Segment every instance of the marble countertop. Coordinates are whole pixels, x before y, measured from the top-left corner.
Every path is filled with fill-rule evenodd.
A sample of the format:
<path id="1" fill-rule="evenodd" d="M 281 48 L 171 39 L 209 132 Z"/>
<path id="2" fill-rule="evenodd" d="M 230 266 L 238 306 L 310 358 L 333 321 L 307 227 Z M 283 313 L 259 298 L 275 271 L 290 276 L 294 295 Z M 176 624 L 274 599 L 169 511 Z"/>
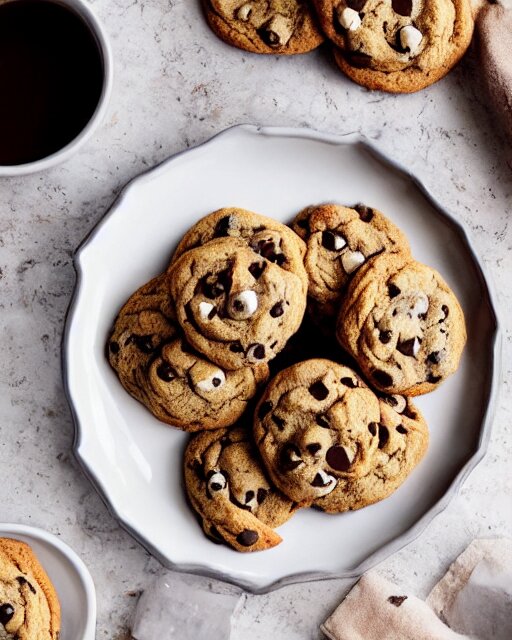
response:
<path id="1" fill-rule="evenodd" d="M 337 134 L 359 131 L 379 148 L 410 168 L 442 204 L 455 213 L 466 226 L 497 290 L 504 333 L 504 368 L 498 409 L 487 455 L 446 510 L 431 523 L 419 539 L 378 566 L 383 575 L 423 597 L 474 537 L 512 536 L 512 406 L 511 379 L 512 295 L 509 283 L 512 272 L 512 166 L 510 147 L 502 137 L 478 84 L 479 64 L 472 52 L 456 70 L 438 84 L 410 97 L 371 93 L 341 77 L 324 49 L 296 58 L 259 57 L 230 48 L 216 39 L 206 26 L 197 0 L 97 0 L 91 2 L 110 33 L 115 59 L 114 90 L 107 118 L 86 147 L 67 163 L 45 173 L 22 178 L 0 180 L 0 321 L 3 335 L 0 374 L 0 462 L 3 473 L 0 520 L 39 526 L 56 534 L 73 547 L 89 567 L 96 585 L 98 602 L 97 638 L 126 640 L 138 595 L 160 569 L 160 564 L 118 526 L 72 456 L 73 427 L 61 380 L 60 345 L 66 310 L 74 287 L 73 251 L 110 206 L 122 187 L 133 177 L 176 152 L 200 143 L 232 124 L 245 123 L 307 127 Z M 234 623 L 232 640 L 287 639 L 321 638 L 318 626 L 350 587 L 351 581 L 331 580 L 288 587 L 264 596 L 248 596 Z"/>

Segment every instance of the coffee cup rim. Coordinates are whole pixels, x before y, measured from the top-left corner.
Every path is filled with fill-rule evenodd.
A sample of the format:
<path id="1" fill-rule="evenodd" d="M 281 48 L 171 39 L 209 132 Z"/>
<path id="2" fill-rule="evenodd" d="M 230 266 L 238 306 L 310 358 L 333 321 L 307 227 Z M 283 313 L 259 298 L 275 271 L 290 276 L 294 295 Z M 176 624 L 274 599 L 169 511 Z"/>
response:
<path id="1" fill-rule="evenodd" d="M 38 160 L 16 165 L 0 165 L 0 178 L 22 176 L 43 171 L 51 168 L 66 161 L 85 145 L 104 118 L 109 105 L 113 82 L 113 55 L 109 39 L 105 30 L 95 12 L 85 0 L 51 0 L 52 2 L 74 10 L 84 22 L 96 40 L 102 60 L 103 70 L 103 79 L 102 90 L 95 109 L 91 117 L 85 126 L 68 144 L 51 154 Z"/>

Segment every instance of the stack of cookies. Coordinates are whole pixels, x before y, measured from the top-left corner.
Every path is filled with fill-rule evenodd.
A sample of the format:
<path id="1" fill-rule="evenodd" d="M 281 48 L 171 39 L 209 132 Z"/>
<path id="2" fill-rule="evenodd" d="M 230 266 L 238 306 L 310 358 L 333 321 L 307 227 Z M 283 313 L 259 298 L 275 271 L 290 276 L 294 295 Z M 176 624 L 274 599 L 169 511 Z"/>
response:
<path id="1" fill-rule="evenodd" d="M 437 81 L 449 72 L 465 53 L 471 40 L 474 24 L 470 0 L 309 0 L 203 0 L 207 20 L 214 32 L 227 43 L 255 53 L 289 54 L 305 53 L 317 47 L 326 39 L 331 45 L 337 65 L 352 80 L 368 88 L 400 93 L 417 91 Z"/>
<path id="2" fill-rule="evenodd" d="M 300 508 L 313 506 L 330 514 L 359 509 L 386 497 L 398 488 L 422 458 L 428 445 L 428 427 L 410 397 L 431 391 L 456 370 L 465 341 L 464 317 L 456 297 L 436 271 L 414 260 L 404 234 L 375 208 L 329 204 L 308 207 L 297 215 L 290 228 L 271 219 L 242 209 L 222 209 L 203 218 L 182 238 L 167 270 L 134 293 L 118 314 L 108 342 L 108 358 L 124 387 L 159 419 L 186 431 L 196 432 L 183 455 L 186 494 L 208 537 L 242 552 L 272 548 L 282 540 L 275 530 Z M 308 334 L 304 333 L 312 321 L 318 327 Z"/>

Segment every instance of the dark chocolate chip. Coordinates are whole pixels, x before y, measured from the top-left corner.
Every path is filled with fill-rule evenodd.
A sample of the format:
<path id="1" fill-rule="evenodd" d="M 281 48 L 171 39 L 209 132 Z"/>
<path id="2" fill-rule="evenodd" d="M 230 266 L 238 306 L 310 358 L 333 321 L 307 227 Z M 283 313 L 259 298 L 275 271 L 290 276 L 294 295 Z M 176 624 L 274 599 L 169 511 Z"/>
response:
<path id="1" fill-rule="evenodd" d="M 248 547 L 253 545 L 257 542 L 259 538 L 259 534 L 255 531 L 246 529 L 238 535 L 236 539 L 238 543 L 242 546 Z"/>
<path id="2" fill-rule="evenodd" d="M 430 372 L 426 380 L 430 383 L 434 383 L 434 384 L 438 382 L 442 379 L 442 376 L 437 376 L 431 373 Z"/>
<path id="3" fill-rule="evenodd" d="M 275 341 L 270 345 L 270 349 L 272 349 L 272 350 L 277 346 L 278 342 L 279 341 Z"/>
<path id="4" fill-rule="evenodd" d="M 225 291 L 224 287 L 218 280 L 218 279 L 211 275 L 209 275 L 202 279 L 201 284 L 201 288 L 202 292 L 206 297 L 210 299 L 214 299 L 222 295 Z"/>
<path id="5" fill-rule="evenodd" d="M 245 307 L 245 306 L 242 300 L 238 299 L 235 299 L 233 302 L 233 306 L 234 310 L 240 312 L 244 311 Z"/>
<path id="6" fill-rule="evenodd" d="M 323 487 L 327 486 L 330 482 L 330 479 L 325 482 L 321 475 L 322 474 L 317 473 L 311 483 L 311 486 L 316 487 Z"/>
<path id="7" fill-rule="evenodd" d="M 216 377 L 215 376 L 212 380 L 212 383 L 214 387 L 217 387 L 221 385 L 222 381 L 220 378 Z"/>
<path id="8" fill-rule="evenodd" d="M 356 11 L 361 11 L 364 7 L 367 1 L 368 0 L 347 0 L 347 6 L 352 9 Z"/>
<path id="9" fill-rule="evenodd" d="M 264 345 L 260 344 L 256 344 L 253 349 L 252 354 L 254 358 L 260 360 L 265 358 L 265 349 Z"/>
<path id="10" fill-rule="evenodd" d="M 109 346 L 111 353 L 115 355 L 115 354 L 119 353 L 120 348 L 118 343 L 114 341 L 110 342 Z"/>
<path id="11" fill-rule="evenodd" d="M 12 605 L 8 603 L 0 605 L 0 624 L 6 626 L 13 616 L 15 611 Z"/>
<path id="12" fill-rule="evenodd" d="M 381 449 L 384 447 L 389 439 L 389 432 L 387 428 L 382 425 L 379 425 L 379 437 L 378 448 Z"/>
<path id="13" fill-rule="evenodd" d="M 377 432 L 378 424 L 374 422 L 373 422 L 368 425 L 368 429 L 372 436 L 376 436 Z"/>
<path id="14" fill-rule="evenodd" d="M 308 445 L 307 444 L 306 449 L 313 455 L 318 452 L 321 448 L 321 444 L 319 443 L 312 443 Z"/>
<path id="15" fill-rule="evenodd" d="M 310 230 L 309 225 L 309 219 L 310 218 L 306 217 L 301 219 L 295 223 L 301 228 L 308 232 L 308 234 Z"/>
<path id="16" fill-rule="evenodd" d="M 380 386 L 389 387 L 393 385 L 393 380 L 391 376 L 387 373 L 381 370 L 374 370 L 372 374 L 373 379 L 377 382 Z"/>
<path id="17" fill-rule="evenodd" d="M 413 7 L 413 3 L 412 0 L 392 0 L 392 7 L 394 11 L 400 15 L 405 16 L 411 16 Z"/>
<path id="18" fill-rule="evenodd" d="M 423 321 L 425 321 L 427 317 L 427 313 L 421 313 L 423 314 L 418 314 L 418 318 Z"/>
<path id="19" fill-rule="evenodd" d="M 379 334 L 379 340 L 384 344 L 388 344 L 390 341 L 392 337 L 392 331 L 390 330 L 384 330 L 386 331 L 381 331 Z"/>
<path id="20" fill-rule="evenodd" d="M 296 445 L 289 443 L 283 447 L 280 456 L 280 463 L 282 470 L 289 471 L 293 470 L 302 464 L 302 459 L 291 459 L 296 457 L 300 457 L 300 451 Z"/>
<path id="21" fill-rule="evenodd" d="M 358 385 L 357 381 L 349 377 L 345 377 L 340 380 L 341 383 L 350 388 L 356 388 Z"/>
<path id="22" fill-rule="evenodd" d="M 427 356 L 427 361 L 433 364 L 439 364 L 439 363 L 441 359 L 441 352 L 439 351 L 435 351 L 431 353 Z"/>
<path id="23" fill-rule="evenodd" d="M 261 421 L 269 412 L 270 412 L 273 407 L 273 403 L 270 401 L 266 401 L 261 404 L 258 410 L 258 416 Z"/>
<path id="24" fill-rule="evenodd" d="M 166 382 L 170 382 L 177 377 L 176 371 L 166 362 L 162 361 L 160 365 L 157 368 L 157 374 L 159 378 Z"/>
<path id="25" fill-rule="evenodd" d="M 406 407 L 402 413 L 405 416 L 413 420 L 417 420 L 417 413 L 413 410 L 411 408 L 409 404 L 407 404 Z"/>
<path id="26" fill-rule="evenodd" d="M 442 305 L 442 308 L 441 308 L 444 314 L 444 317 L 438 322 L 442 322 L 448 317 L 449 313 L 449 309 L 447 305 Z"/>
<path id="27" fill-rule="evenodd" d="M 246 504 L 253 500 L 255 496 L 255 492 L 251 490 L 250 490 L 246 492 L 245 498 L 245 502 Z"/>
<path id="28" fill-rule="evenodd" d="M 326 456 L 326 460 L 330 467 L 338 471 L 346 471 L 351 467 L 351 463 L 344 448 L 339 446 L 333 446 L 327 451 Z"/>
<path id="29" fill-rule="evenodd" d="M 402 434 L 406 434 L 407 432 L 407 431 L 402 425 L 396 427 L 396 431 Z"/>
<path id="30" fill-rule="evenodd" d="M 217 543 L 221 542 L 223 539 L 217 528 L 213 525 L 210 528 L 210 534 L 214 540 L 213 541 Z"/>
<path id="31" fill-rule="evenodd" d="M 397 607 L 400 607 L 404 601 L 409 597 L 407 596 L 391 596 L 388 598 L 388 602 Z"/>
<path id="32" fill-rule="evenodd" d="M 284 312 L 283 304 L 281 300 L 280 302 L 277 303 L 271 308 L 270 313 L 271 317 L 276 318 L 282 316 Z"/>
<path id="33" fill-rule="evenodd" d="M 285 425 L 285 420 L 278 416 L 274 414 L 272 414 L 271 418 L 274 423 L 275 423 L 279 430 L 283 430 Z"/>
<path id="34" fill-rule="evenodd" d="M 372 57 L 369 55 L 361 51 L 355 51 L 353 52 L 347 52 L 346 55 L 348 61 L 353 67 L 358 68 L 367 68 L 371 66 Z"/>
<path id="35" fill-rule="evenodd" d="M 390 298 L 393 298 L 397 296 L 401 293 L 401 290 L 395 285 L 391 283 L 391 284 L 388 285 L 388 293 Z"/>
<path id="36" fill-rule="evenodd" d="M 374 215 L 374 211 L 373 209 L 362 204 L 358 204 L 355 208 L 356 210 L 359 214 L 361 220 L 365 222 L 369 222 L 373 219 Z"/>
<path id="37" fill-rule="evenodd" d="M 238 341 L 234 342 L 230 345 L 230 351 L 232 351 L 234 353 L 242 353 L 244 350 L 240 342 Z"/>
<path id="38" fill-rule="evenodd" d="M 232 216 L 225 216 L 218 221 L 216 225 L 214 233 L 214 237 L 223 237 L 229 235 L 229 231 L 232 225 Z"/>
<path id="39" fill-rule="evenodd" d="M 416 339 L 417 338 L 413 338 L 408 340 L 403 341 L 399 341 L 397 345 L 397 350 L 404 355 L 414 357 L 414 350 Z"/>
<path id="40" fill-rule="evenodd" d="M 249 271 L 253 277 L 257 280 L 260 278 L 264 271 L 266 267 L 266 263 L 262 262 L 260 263 L 254 262 L 256 263 L 252 263 L 249 267 Z"/>
<path id="41" fill-rule="evenodd" d="M 322 234 L 322 246 L 330 251 L 336 251 L 336 236 L 333 232 L 329 231 L 324 231 Z"/>
<path id="42" fill-rule="evenodd" d="M 30 591 L 34 594 L 36 594 L 36 590 L 32 584 L 25 578 L 22 576 L 18 576 L 16 579 L 20 585 L 24 585 L 25 584 L 29 587 Z"/>
<path id="43" fill-rule="evenodd" d="M 214 318 L 217 313 L 217 310 L 214 306 L 210 311 L 208 315 L 208 319 L 210 320 Z"/>
<path id="44" fill-rule="evenodd" d="M 153 344 L 152 335 L 147 335 L 143 336 L 133 336 L 133 342 L 141 352 L 148 354 L 152 353 L 154 350 Z"/>
<path id="45" fill-rule="evenodd" d="M 314 383 L 309 387 L 309 393 L 316 399 L 320 401 L 325 399 L 329 395 L 329 391 L 322 381 L 318 381 Z"/>
<path id="46" fill-rule="evenodd" d="M 330 425 L 327 419 L 322 415 L 317 415 L 316 418 L 316 424 L 321 427 L 324 428 L 330 428 Z"/>
<path id="47" fill-rule="evenodd" d="M 269 491 L 265 489 L 261 488 L 259 488 L 257 494 L 257 500 L 258 504 L 260 504 L 265 500 L 268 495 Z"/>

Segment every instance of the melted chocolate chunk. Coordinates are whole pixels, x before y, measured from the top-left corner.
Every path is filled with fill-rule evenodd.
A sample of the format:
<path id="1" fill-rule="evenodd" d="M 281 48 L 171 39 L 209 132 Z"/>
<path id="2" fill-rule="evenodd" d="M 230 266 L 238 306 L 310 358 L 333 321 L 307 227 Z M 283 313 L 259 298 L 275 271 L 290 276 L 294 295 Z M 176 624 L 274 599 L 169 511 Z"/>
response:
<path id="1" fill-rule="evenodd" d="M 434 351 L 428 355 L 427 360 L 430 363 L 435 364 L 439 364 L 439 363 L 441 359 L 441 352 L 439 351 Z"/>
<path id="2" fill-rule="evenodd" d="M 324 482 L 324 480 L 321 474 L 317 473 L 311 483 L 311 486 L 316 487 L 323 487 L 327 486 L 330 482 L 330 479 L 326 482 Z"/>
<path id="3" fill-rule="evenodd" d="M 246 504 L 253 500 L 255 496 L 255 492 L 251 490 L 250 490 L 246 492 L 245 498 L 245 502 Z"/>
<path id="4" fill-rule="evenodd" d="M 346 386 L 350 388 L 356 388 L 358 385 L 357 381 L 349 377 L 345 377 L 341 379 L 340 378 L 340 382 Z"/>
<path id="5" fill-rule="evenodd" d="M 329 391 L 322 381 L 318 381 L 314 383 L 309 387 L 309 393 L 316 399 L 320 401 L 325 399 L 329 395 Z"/>
<path id="6" fill-rule="evenodd" d="M 352 9 L 356 11 L 361 11 L 364 7 L 367 1 L 368 0 L 347 0 L 347 6 Z"/>
<path id="7" fill-rule="evenodd" d="M 384 447 L 389 439 L 389 432 L 387 428 L 382 425 L 379 425 L 379 439 L 378 448 L 381 449 Z"/>
<path id="8" fill-rule="evenodd" d="M 225 293 L 228 293 L 231 287 L 232 281 L 231 273 L 229 269 L 225 269 L 216 275 L 209 275 L 204 277 L 201 281 L 201 289 L 204 295 L 210 299 L 214 299 Z"/>
<path id="9" fill-rule="evenodd" d="M 322 246 L 330 251 L 336 251 L 336 234 L 330 231 L 324 231 L 322 234 Z"/>
<path id="10" fill-rule="evenodd" d="M 353 67 L 358 68 L 367 68 L 371 66 L 372 57 L 364 52 L 360 51 L 348 52 L 347 50 L 346 55 L 348 61 Z"/>
<path id="11" fill-rule="evenodd" d="M 394 11 L 400 15 L 405 16 L 411 16 L 413 7 L 413 3 L 412 0 L 392 0 L 392 7 Z"/>
<path id="12" fill-rule="evenodd" d="M 134 335 L 132 338 L 133 343 L 137 346 L 138 349 L 144 353 L 149 354 L 154 351 L 153 342 L 153 335 L 137 336 Z"/>
<path id="13" fill-rule="evenodd" d="M 389 387 L 393 385 L 393 380 L 391 376 L 387 373 L 381 370 L 374 370 L 372 374 L 373 379 L 377 382 L 380 386 Z"/>
<path id="14" fill-rule="evenodd" d="M 274 423 L 275 423 L 279 430 L 283 430 L 285 425 L 285 420 L 278 416 L 274 414 L 272 414 L 271 418 Z"/>
<path id="15" fill-rule="evenodd" d="M 415 346 L 416 338 L 414 338 L 404 341 L 398 342 L 397 346 L 397 350 L 404 355 L 408 356 L 413 357 L 415 356 L 414 351 Z"/>
<path id="16" fill-rule="evenodd" d="M 225 216 L 218 221 L 215 228 L 214 233 L 214 237 L 223 237 L 229 235 L 229 231 L 232 225 L 232 216 Z"/>
<path id="17" fill-rule="evenodd" d="M 270 313 L 271 317 L 276 318 L 282 316 L 284 312 L 283 303 L 282 301 L 281 301 L 277 303 L 271 308 Z"/>
<path id="18" fill-rule="evenodd" d="M 258 504 L 260 504 L 265 500 L 269 493 L 268 489 L 259 488 L 257 494 L 257 500 Z"/>
<path id="19" fill-rule="evenodd" d="M 36 590 L 32 584 L 25 578 L 22 576 L 18 576 L 16 579 L 21 586 L 25 584 L 29 587 L 30 591 L 34 594 L 36 594 Z"/>
<path id="20" fill-rule="evenodd" d="M 230 345 L 230 351 L 232 351 L 234 353 L 243 353 L 244 350 L 240 342 L 238 341 L 234 342 Z"/>
<path id="21" fill-rule="evenodd" d="M 0 624 L 5 625 L 11 620 L 13 616 L 15 611 L 12 605 L 8 603 L 0 605 Z"/>
<path id="22" fill-rule="evenodd" d="M 167 362 L 163 361 L 157 368 L 157 374 L 159 378 L 166 382 L 169 382 L 176 378 L 177 376 L 176 372 Z"/>
<path id="23" fill-rule="evenodd" d="M 296 445 L 289 443 L 283 447 L 280 456 L 280 464 L 281 468 L 285 471 L 289 471 L 293 470 L 302 464 L 302 460 L 300 456 L 300 451 Z"/>
<path id="24" fill-rule="evenodd" d="M 427 378 L 427 381 L 434 384 L 438 382 L 442 379 L 442 376 L 437 376 L 431 373 L 430 372 Z"/>
<path id="25" fill-rule="evenodd" d="M 321 448 L 321 444 L 319 443 L 312 443 L 308 445 L 307 444 L 306 448 L 309 452 L 310 453 L 313 455 L 318 452 Z"/>
<path id="26" fill-rule="evenodd" d="M 246 529 L 239 534 L 236 539 L 238 543 L 242 546 L 248 547 L 253 545 L 257 542 L 259 538 L 259 534 L 255 531 Z"/>
<path id="27" fill-rule="evenodd" d="M 416 420 L 418 416 L 417 415 L 415 411 L 411 409 L 409 404 L 407 404 L 406 407 L 402 413 L 405 416 L 413 420 Z"/>
<path id="28" fill-rule="evenodd" d="M 351 464 L 344 447 L 339 446 L 335 446 L 330 448 L 327 452 L 326 456 L 326 460 L 330 467 L 338 471 L 346 471 L 350 468 Z"/>
<path id="29" fill-rule="evenodd" d="M 322 415 L 317 415 L 316 418 L 316 424 L 321 427 L 324 428 L 330 428 L 330 426 L 328 420 Z"/>
<path id="30" fill-rule="evenodd" d="M 266 263 L 262 262 L 260 263 L 254 262 L 256 263 L 252 263 L 249 267 L 249 271 L 253 277 L 257 280 L 260 278 L 264 271 L 266 267 Z"/>
<path id="31" fill-rule="evenodd" d="M 119 353 L 120 348 L 118 343 L 114 341 L 110 342 L 109 346 L 111 353 L 115 355 L 115 354 Z"/>
<path id="32" fill-rule="evenodd" d="M 270 412 L 273 407 L 273 403 L 270 401 L 266 401 L 261 404 L 258 410 L 258 416 L 261 421 L 269 412 Z"/>
<path id="33" fill-rule="evenodd" d="M 390 341 L 392 337 L 392 331 L 390 330 L 384 330 L 386 331 L 381 331 L 379 334 L 379 340 L 384 344 L 388 344 Z"/>
<path id="34" fill-rule="evenodd" d="M 407 596 L 391 596 L 388 598 L 388 602 L 397 607 L 400 607 L 404 601 L 409 597 Z"/>
<path id="35" fill-rule="evenodd" d="M 388 285 L 388 294 L 390 298 L 393 298 L 397 296 L 401 293 L 401 290 L 395 285 L 391 283 L 391 284 Z"/>
<path id="36" fill-rule="evenodd" d="M 374 422 L 373 422 L 368 425 L 368 429 L 372 436 L 376 436 L 377 432 L 378 424 Z"/>
<path id="37" fill-rule="evenodd" d="M 365 222 L 369 222 L 373 219 L 374 215 L 374 211 L 373 209 L 362 204 L 357 204 L 359 205 L 356 205 L 355 209 L 359 214 L 361 220 Z"/>
<path id="38" fill-rule="evenodd" d="M 407 428 L 406 430 L 402 425 L 396 427 L 396 431 L 402 434 L 407 434 Z"/>

